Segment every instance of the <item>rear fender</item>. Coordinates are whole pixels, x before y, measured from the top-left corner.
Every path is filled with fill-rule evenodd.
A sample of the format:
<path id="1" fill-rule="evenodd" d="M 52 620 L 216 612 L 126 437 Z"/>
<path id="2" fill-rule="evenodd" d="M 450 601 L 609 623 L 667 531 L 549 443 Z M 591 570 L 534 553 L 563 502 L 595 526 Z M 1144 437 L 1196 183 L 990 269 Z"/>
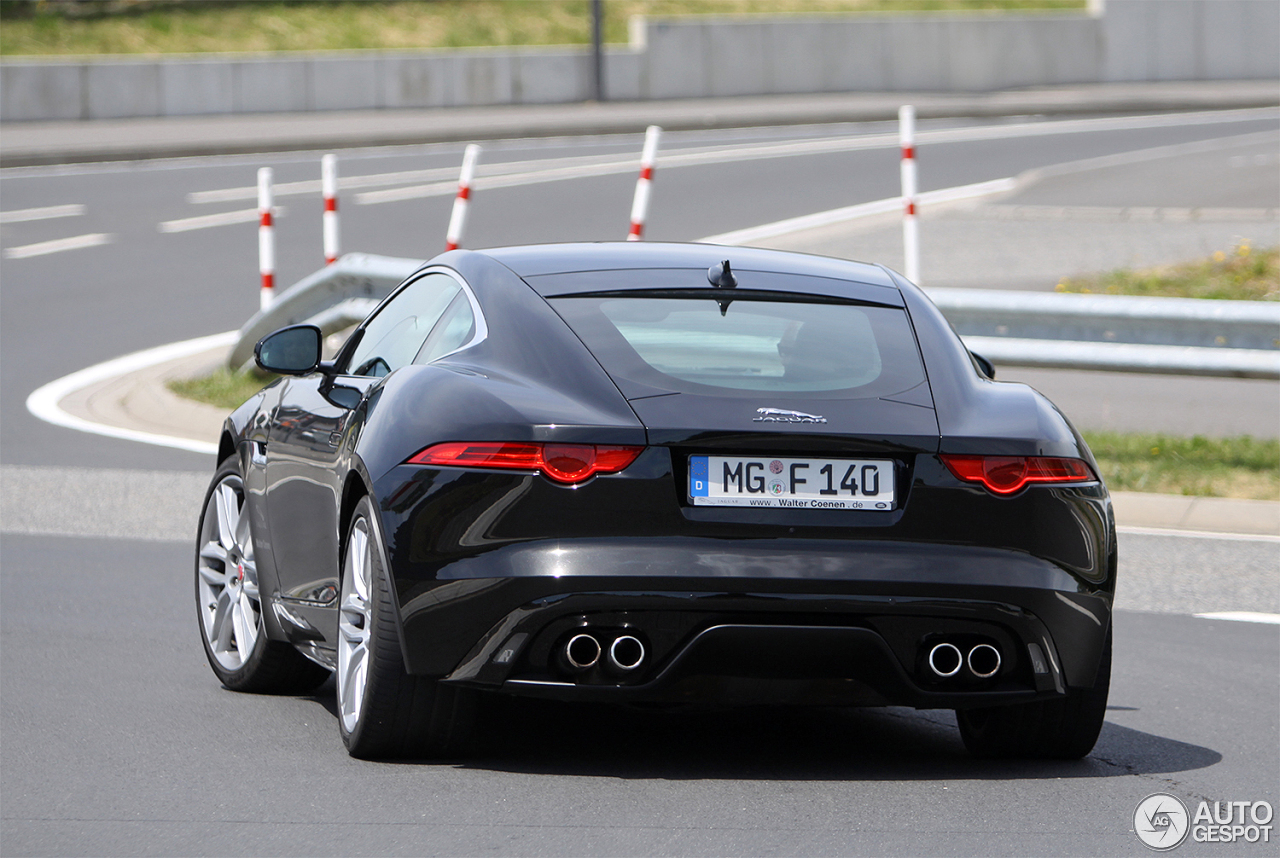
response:
<path id="1" fill-rule="evenodd" d="M 1081 458 L 1095 465 L 1091 452 L 1066 417 L 1046 398 L 1027 385 L 993 381 L 980 375 L 963 343 L 945 317 L 918 287 L 890 271 L 901 290 L 919 343 L 933 399 L 941 437 L 940 453 L 1024 456 L 1052 456 Z"/>

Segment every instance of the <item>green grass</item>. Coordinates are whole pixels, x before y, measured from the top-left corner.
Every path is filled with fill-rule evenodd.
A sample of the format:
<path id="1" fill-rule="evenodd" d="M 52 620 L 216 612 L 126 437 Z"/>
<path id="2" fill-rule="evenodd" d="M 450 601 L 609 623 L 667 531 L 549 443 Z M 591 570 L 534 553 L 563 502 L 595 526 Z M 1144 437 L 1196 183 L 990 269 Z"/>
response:
<path id="1" fill-rule="evenodd" d="M 1244 436 L 1216 439 L 1197 436 L 1191 438 L 1145 433 L 1083 432 L 1084 436 L 1099 463 L 1103 478 L 1111 490 L 1272 500 L 1280 500 L 1280 440 Z"/>
<path id="2" fill-rule="evenodd" d="M 1209 258 L 1184 264 L 1140 270 L 1118 270 L 1089 278 L 1064 279 L 1056 286 L 1059 292 L 1092 293 L 1236 300 L 1273 301 L 1280 300 L 1280 248 L 1253 249 L 1248 243 L 1242 243 L 1229 250 L 1219 251 Z"/>
<path id="3" fill-rule="evenodd" d="M 90 2 L 0 0 L 0 55 L 67 55 L 446 48 L 488 46 L 585 44 L 590 41 L 590 0 L 305 0 L 262 2 L 113 0 Z M 629 17 L 638 14 L 661 17 L 703 14 L 755 14 L 786 15 L 862 12 L 1082 12 L 1086 0 L 605 0 L 605 41 L 625 44 Z"/>
<path id="4" fill-rule="evenodd" d="M 167 386 L 174 393 L 185 398 L 223 408 L 229 411 L 234 409 L 278 377 L 254 370 L 234 372 L 224 367 L 207 376 L 190 379 L 170 381 Z"/>

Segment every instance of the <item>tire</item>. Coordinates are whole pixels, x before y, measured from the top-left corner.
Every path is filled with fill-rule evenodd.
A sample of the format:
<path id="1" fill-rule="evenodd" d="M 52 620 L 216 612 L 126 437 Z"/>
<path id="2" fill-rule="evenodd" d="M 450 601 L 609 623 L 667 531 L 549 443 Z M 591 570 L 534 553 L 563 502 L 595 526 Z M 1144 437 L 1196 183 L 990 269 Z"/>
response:
<path id="1" fill-rule="evenodd" d="M 350 754 L 356 758 L 437 757 L 456 754 L 464 750 L 475 721 L 476 692 L 441 684 L 436 677 L 412 676 L 405 671 L 396 622 L 398 613 L 383 562 L 384 553 L 371 501 L 366 496 L 356 506 L 345 544 L 339 612 L 337 690 L 340 734 Z"/>
<path id="2" fill-rule="evenodd" d="M 236 456 L 229 457 L 221 463 L 206 494 L 199 525 L 195 565 L 195 595 L 201 639 L 210 665 L 223 685 L 234 691 L 265 693 L 294 694 L 307 692 L 325 681 L 330 672 L 308 660 L 287 643 L 269 640 L 264 625 L 254 557 L 254 545 L 247 516 L 243 515 L 245 494 Z"/>
<path id="3" fill-rule="evenodd" d="M 981 758 L 1036 758 L 1081 759 L 1093 749 L 1105 718 L 1112 659 L 1112 634 L 1108 631 L 1095 683 L 1092 688 L 1068 690 L 1067 697 L 1008 706 L 957 710 L 956 715 L 963 742 L 970 753 Z"/>

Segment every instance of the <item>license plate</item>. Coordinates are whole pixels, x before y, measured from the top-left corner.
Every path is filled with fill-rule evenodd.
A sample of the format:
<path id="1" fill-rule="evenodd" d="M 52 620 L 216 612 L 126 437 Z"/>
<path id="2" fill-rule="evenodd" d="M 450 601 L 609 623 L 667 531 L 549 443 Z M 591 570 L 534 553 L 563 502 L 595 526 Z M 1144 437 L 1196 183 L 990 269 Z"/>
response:
<path id="1" fill-rule="evenodd" d="M 689 457 L 689 497 L 694 505 L 768 507 L 816 509 L 891 510 L 895 508 L 894 462 L 890 460 L 852 459 L 696 456 Z"/>

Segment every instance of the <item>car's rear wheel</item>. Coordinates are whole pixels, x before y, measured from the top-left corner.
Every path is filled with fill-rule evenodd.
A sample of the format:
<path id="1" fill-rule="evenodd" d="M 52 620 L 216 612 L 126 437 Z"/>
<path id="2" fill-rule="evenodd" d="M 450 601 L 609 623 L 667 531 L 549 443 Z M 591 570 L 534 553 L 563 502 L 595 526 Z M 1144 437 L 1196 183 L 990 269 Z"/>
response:
<path id="1" fill-rule="evenodd" d="M 475 717 L 475 692 L 441 684 L 436 678 L 410 675 L 405 671 L 396 624 L 396 608 L 383 561 L 383 553 L 372 504 L 366 496 L 355 509 L 345 546 L 339 616 L 337 687 L 340 733 L 351 755 L 367 759 L 447 755 L 461 750 L 470 733 Z"/>
<path id="2" fill-rule="evenodd" d="M 221 464 L 207 493 L 199 525 L 195 575 L 195 591 L 202 640 L 209 663 L 221 682 L 232 690 L 251 692 L 300 693 L 319 685 L 329 675 L 326 669 L 309 661 L 286 642 L 268 640 L 264 625 L 252 534 L 244 507 L 245 493 L 237 461 L 233 455 Z"/>
<path id="3" fill-rule="evenodd" d="M 1078 759 L 1087 755 L 1095 745 L 1105 718 L 1112 659 L 1112 637 L 1109 629 L 1094 686 L 1089 688 L 1070 689 L 1064 698 L 1007 706 L 957 710 L 956 714 L 961 736 L 967 749 L 975 756 L 987 758 L 1041 758 Z"/>

